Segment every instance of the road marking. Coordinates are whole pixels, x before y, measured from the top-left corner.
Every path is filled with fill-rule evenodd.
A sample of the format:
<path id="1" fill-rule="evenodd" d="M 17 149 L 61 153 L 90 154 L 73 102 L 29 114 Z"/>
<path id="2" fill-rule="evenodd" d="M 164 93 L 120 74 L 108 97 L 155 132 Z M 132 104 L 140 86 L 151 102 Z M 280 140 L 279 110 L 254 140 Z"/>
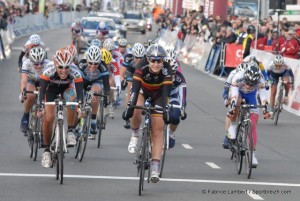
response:
<path id="1" fill-rule="evenodd" d="M 186 149 L 194 149 L 188 144 L 182 144 L 182 146 Z"/>
<path id="2" fill-rule="evenodd" d="M 249 196 L 255 200 L 265 200 L 260 196 L 258 195 L 253 193 L 253 191 L 248 190 L 247 193 Z"/>
<path id="3" fill-rule="evenodd" d="M 219 166 L 212 162 L 205 162 L 207 165 L 214 169 L 221 169 Z"/>
<path id="4" fill-rule="evenodd" d="M 10 49 L 15 50 L 23 50 L 24 47 L 13 47 Z M 51 49 L 47 48 L 46 47 L 46 51 L 49 51 Z"/>
<path id="5" fill-rule="evenodd" d="M 247 185 L 268 186 L 272 186 L 291 187 L 300 187 L 300 184 L 294 183 L 282 183 L 262 182 L 256 182 L 236 181 L 216 180 L 207 180 L 187 179 L 182 179 L 164 178 L 159 179 L 162 181 L 177 182 L 198 183 L 207 183 L 228 184 L 232 184 L 237 185 L 235 184 Z M 108 176 L 87 175 L 64 175 L 64 177 L 69 178 L 76 178 L 95 179 L 99 179 L 118 180 L 137 180 L 140 178 L 136 177 L 128 177 Z M 0 173 L 0 177 L 10 177 L 8 176 L 15 177 L 54 177 L 54 174 L 39 174 L 9 173 Z"/>

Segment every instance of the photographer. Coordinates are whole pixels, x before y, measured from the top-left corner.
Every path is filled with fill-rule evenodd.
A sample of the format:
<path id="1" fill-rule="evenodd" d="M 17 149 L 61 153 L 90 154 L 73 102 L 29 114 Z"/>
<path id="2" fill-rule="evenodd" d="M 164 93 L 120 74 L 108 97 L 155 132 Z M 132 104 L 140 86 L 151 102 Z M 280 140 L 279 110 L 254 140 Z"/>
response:
<path id="1" fill-rule="evenodd" d="M 1 1 L 0 4 L 1 2 L 0 7 L 0 32 L 8 30 L 7 29 L 7 24 L 8 26 L 7 20 L 8 14 L 7 16 L 6 10 L 4 4 L 3 5 Z M 1 34 L 0 35 L 0 54 L 1 52 L 4 59 L 6 58 L 6 57 L 4 49 L 3 42 Z"/>

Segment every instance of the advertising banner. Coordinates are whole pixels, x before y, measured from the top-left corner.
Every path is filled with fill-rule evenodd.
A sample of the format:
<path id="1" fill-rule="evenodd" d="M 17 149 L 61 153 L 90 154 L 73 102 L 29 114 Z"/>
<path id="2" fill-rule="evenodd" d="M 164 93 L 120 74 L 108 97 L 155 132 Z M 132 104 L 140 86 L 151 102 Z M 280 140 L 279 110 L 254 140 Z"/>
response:
<path id="1" fill-rule="evenodd" d="M 257 18 L 258 12 L 258 0 L 237 0 L 236 3 L 234 10 L 234 15 L 247 17 L 252 18 Z"/>
<path id="2" fill-rule="evenodd" d="M 234 68 L 238 66 L 243 60 L 243 48 L 241 44 L 237 44 L 233 43 L 234 44 L 226 44 L 225 57 L 225 67 L 230 68 L 230 67 Z"/>

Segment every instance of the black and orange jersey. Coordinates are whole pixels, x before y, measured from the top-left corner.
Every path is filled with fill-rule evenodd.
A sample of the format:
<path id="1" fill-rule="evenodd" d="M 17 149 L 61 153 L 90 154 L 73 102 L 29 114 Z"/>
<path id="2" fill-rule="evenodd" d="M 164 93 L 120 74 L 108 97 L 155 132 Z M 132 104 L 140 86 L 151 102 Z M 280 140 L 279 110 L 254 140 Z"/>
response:
<path id="1" fill-rule="evenodd" d="M 161 98 L 162 102 L 161 104 L 164 108 L 168 102 L 170 94 L 170 90 L 173 82 L 172 81 L 172 71 L 170 65 L 166 62 L 164 62 L 163 65 L 162 69 L 157 73 L 153 73 L 150 69 L 149 64 L 143 65 L 145 66 L 139 65 L 138 65 L 133 76 L 132 95 L 131 102 L 135 105 L 137 101 L 139 91 L 142 89 L 142 92 L 145 98 L 151 96 L 153 100 L 157 100 Z"/>

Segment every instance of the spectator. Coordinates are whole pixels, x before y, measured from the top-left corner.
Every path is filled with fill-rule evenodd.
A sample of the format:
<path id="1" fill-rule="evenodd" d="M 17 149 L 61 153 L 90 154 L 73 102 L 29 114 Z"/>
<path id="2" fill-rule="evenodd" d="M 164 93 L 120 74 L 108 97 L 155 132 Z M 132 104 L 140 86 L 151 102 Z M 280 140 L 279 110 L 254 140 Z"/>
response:
<path id="1" fill-rule="evenodd" d="M 288 31 L 286 37 L 286 41 L 282 49 L 283 56 L 286 57 L 296 59 L 298 59 L 299 43 L 297 39 L 295 37 L 295 31 L 291 29 L 291 30 Z"/>
<path id="2" fill-rule="evenodd" d="M 232 27 L 227 27 L 226 30 L 226 34 L 222 41 L 223 43 L 227 43 L 232 44 L 230 43 L 235 43 L 235 42 L 237 38 L 236 33 L 235 35 L 234 31 Z"/>
<path id="3" fill-rule="evenodd" d="M 226 20 L 223 22 L 223 25 L 230 27 L 232 27 L 231 18 L 231 16 L 227 16 Z"/>
<path id="4" fill-rule="evenodd" d="M 273 35 L 274 37 L 273 32 L 274 31 L 268 30 L 267 35 L 267 41 L 266 45 L 268 46 L 272 46 L 273 44 Z"/>
<path id="5" fill-rule="evenodd" d="M 255 37 L 256 29 L 253 25 L 249 25 L 247 29 L 247 34 L 248 34 L 246 38 L 244 39 L 243 44 L 243 51 L 244 49 L 243 55 L 243 59 L 247 57 L 249 54 L 250 56 L 250 50 L 252 42 Z"/>
<path id="6" fill-rule="evenodd" d="M 241 26 L 239 30 L 239 34 L 236 41 L 237 44 L 243 44 L 244 39 L 247 38 L 248 35 L 246 31 L 248 26 L 250 25 L 248 24 L 243 24 L 243 26 Z"/>
<path id="7" fill-rule="evenodd" d="M 273 39 L 272 50 L 277 53 L 277 52 L 281 52 L 282 48 L 283 47 L 286 40 L 285 35 L 286 34 L 280 35 L 279 34 L 277 29 L 274 29 L 273 32 Z M 284 30 L 283 32 L 285 32 Z"/>

